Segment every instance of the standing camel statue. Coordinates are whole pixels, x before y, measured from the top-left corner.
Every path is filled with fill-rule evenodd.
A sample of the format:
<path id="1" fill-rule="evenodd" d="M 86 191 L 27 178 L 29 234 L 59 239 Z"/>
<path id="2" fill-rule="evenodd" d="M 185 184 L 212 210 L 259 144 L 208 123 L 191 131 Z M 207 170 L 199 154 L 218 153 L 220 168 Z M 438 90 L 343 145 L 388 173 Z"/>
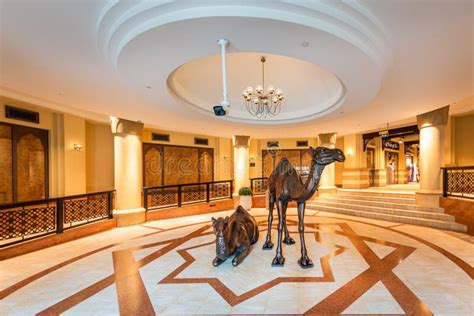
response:
<path id="1" fill-rule="evenodd" d="M 262 249 L 273 249 L 273 244 L 271 241 L 271 229 L 272 225 L 274 204 L 277 203 L 278 219 L 278 243 L 276 251 L 276 255 L 272 262 L 272 266 L 283 266 L 285 259 L 282 253 L 282 233 L 284 229 L 285 237 L 284 241 L 287 245 L 296 243 L 289 235 L 286 222 L 286 212 L 289 201 L 297 201 L 298 217 L 299 223 L 298 228 L 301 245 L 301 258 L 297 261 L 302 268 L 309 268 L 313 267 L 313 263 L 307 254 L 304 236 L 304 216 L 306 201 L 311 198 L 317 189 L 323 171 L 325 166 L 336 161 L 342 162 L 346 159 L 343 153 L 340 149 L 333 149 L 322 147 L 314 148 L 310 147 L 309 152 L 312 158 L 309 177 L 304 184 L 301 179 L 287 158 L 282 158 L 268 179 L 269 201 L 268 229 L 266 239 Z"/>

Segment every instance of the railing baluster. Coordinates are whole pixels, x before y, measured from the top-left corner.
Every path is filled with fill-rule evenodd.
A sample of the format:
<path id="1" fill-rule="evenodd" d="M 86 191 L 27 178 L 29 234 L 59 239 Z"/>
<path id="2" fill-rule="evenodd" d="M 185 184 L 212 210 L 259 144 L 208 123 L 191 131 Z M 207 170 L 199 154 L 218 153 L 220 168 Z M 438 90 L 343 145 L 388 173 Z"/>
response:
<path id="1" fill-rule="evenodd" d="M 111 219 L 113 218 L 113 191 L 107 193 L 108 203 L 108 218 Z"/>
<path id="2" fill-rule="evenodd" d="M 181 207 L 182 203 L 182 186 L 180 185 L 178 185 L 178 207 Z"/>
<path id="3" fill-rule="evenodd" d="M 56 232 L 58 233 L 62 233 L 64 229 L 64 199 L 62 198 L 60 198 L 56 200 L 57 224 L 56 222 L 57 227 Z"/>
<path id="4" fill-rule="evenodd" d="M 148 189 L 146 188 L 144 188 L 143 191 L 144 207 L 147 212 L 148 210 Z"/>
<path id="5" fill-rule="evenodd" d="M 210 183 L 206 183 L 206 202 L 209 203 L 210 201 Z"/>
<path id="6" fill-rule="evenodd" d="M 448 183 L 448 170 L 445 168 L 443 168 L 443 197 L 447 197 Z"/>

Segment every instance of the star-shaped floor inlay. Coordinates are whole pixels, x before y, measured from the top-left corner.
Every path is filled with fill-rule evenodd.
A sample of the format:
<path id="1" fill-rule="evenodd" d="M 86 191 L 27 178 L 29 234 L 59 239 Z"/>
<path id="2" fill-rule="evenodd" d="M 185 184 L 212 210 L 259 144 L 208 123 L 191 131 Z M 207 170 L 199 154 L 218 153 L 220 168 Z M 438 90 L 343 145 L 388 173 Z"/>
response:
<path id="1" fill-rule="evenodd" d="M 296 261 L 301 257 L 299 242 L 290 246 L 284 245 L 284 254 L 286 261 L 284 266 L 271 268 L 271 262 L 275 254 L 275 248 L 267 251 L 262 250 L 262 245 L 265 239 L 262 235 L 254 246 L 249 256 L 237 267 L 231 265 L 232 257 L 218 267 L 212 266 L 211 262 L 215 255 L 214 237 L 210 235 L 207 242 L 187 248 L 176 250 L 186 262 L 160 282 L 160 284 L 193 283 L 208 283 L 232 306 L 240 303 L 283 282 L 333 282 L 334 280 L 329 260 L 345 251 L 345 247 L 328 243 L 321 240 L 320 232 L 309 226 L 305 233 L 305 237 L 309 255 L 314 263 L 313 269 L 300 269 Z M 294 225 L 293 221 L 288 221 L 290 225 Z M 294 230 L 294 226 L 289 226 L 290 230 Z M 266 234 L 264 229 L 259 233 Z M 298 235 L 293 231 L 292 236 Z M 261 225 L 266 224 L 261 221 Z"/>

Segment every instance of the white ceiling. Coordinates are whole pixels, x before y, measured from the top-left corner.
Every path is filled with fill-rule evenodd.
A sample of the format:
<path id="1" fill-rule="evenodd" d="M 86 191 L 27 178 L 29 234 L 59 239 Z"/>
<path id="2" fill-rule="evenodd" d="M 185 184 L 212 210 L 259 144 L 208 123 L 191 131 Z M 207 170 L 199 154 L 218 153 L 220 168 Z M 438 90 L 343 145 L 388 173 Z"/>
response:
<path id="1" fill-rule="evenodd" d="M 254 89 L 258 86 L 262 86 L 262 65 L 260 61 L 262 54 L 256 53 L 232 53 L 227 56 L 227 70 L 231 84 L 228 88 L 228 98 L 231 105 L 227 115 L 222 118 L 244 123 L 265 124 L 272 124 L 293 123 L 297 121 L 305 121 L 320 117 L 337 109 L 345 99 L 345 88 L 335 75 L 315 64 L 284 56 L 265 54 L 265 91 L 268 92 L 268 87 L 272 86 L 276 89 L 280 89 L 284 94 L 283 109 L 278 116 L 259 119 L 249 114 L 243 101 L 243 91 L 249 87 Z M 172 73 L 168 79 L 168 85 L 174 94 L 182 100 L 209 115 L 215 116 L 211 105 L 219 105 L 223 97 L 221 91 L 222 87 L 221 56 L 208 56 L 182 65 Z M 299 80 L 288 80 L 288 78 L 296 78 Z"/>
<path id="2" fill-rule="evenodd" d="M 0 68 L 0 94 L 104 122 L 111 115 L 144 122 L 149 127 L 178 131 L 223 136 L 246 134 L 256 137 L 312 137 L 325 132 L 344 134 L 378 128 L 386 123 L 413 122 L 416 114 L 450 104 L 452 113 L 473 110 L 473 103 L 458 105 L 452 103 L 473 96 L 473 45 L 473 2 L 469 0 L 397 1 L 180 1 L 122 1 L 0 0 L 1 7 Z M 262 54 L 268 57 L 266 81 L 282 89 L 286 96 L 279 122 L 249 122 L 240 98 L 243 87 L 259 84 L 260 74 L 259 58 Z M 217 39 L 228 38 L 231 42 L 229 49 L 229 83 L 232 119 L 215 117 L 209 113 L 222 96 Z M 337 103 L 342 92 L 341 82 L 344 87 L 344 97 Z"/>

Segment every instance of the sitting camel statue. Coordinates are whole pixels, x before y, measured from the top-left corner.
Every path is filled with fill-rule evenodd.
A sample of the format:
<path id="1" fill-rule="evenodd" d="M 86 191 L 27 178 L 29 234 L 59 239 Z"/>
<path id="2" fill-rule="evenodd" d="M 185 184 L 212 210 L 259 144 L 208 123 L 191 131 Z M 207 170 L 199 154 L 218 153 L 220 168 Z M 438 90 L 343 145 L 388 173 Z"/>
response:
<path id="1" fill-rule="evenodd" d="M 214 233 L 216 236 L 216 255 L 212 265 L 217 266 L 224 262 L 231 255 L 236 254 L 231 265 L 236 266 L 240 264 L 250 252 L 250 247 L 258 241 L 259 232 L 256 220 L 241 206 L 239 205 L 234 213 L 229 217 L 224 218 L 220 217 L 218 219 L 212 218 L 212 222 Z"/>
<path id="2" fill-rule="evenodd" d="M 284 229 L 285 237 L 284 241 L 287 245 L 296 243 L 289 235 L 286 222 L 286 212 L 289 201 L 297 201 L 298 217 L 299 223 L 298 228 L 301 244 L 301 258 L 297 261 L 302 268 L 308 268 L 313 267 L 313 263 L 308 256 L 305 243 L 304 234 L 304 216 L 306 201 L 311 198 L 317 189 L 319 184 L 320 178 L 325 166 L 336 161 L 342 162 L 346 159 L 343 153 L 340 149 L 333 149 L 322 147 L 313 148 L 311 146 L 309 150 L 312 158 L 309 177 L 304 184 L 301 179 L 287 158 L 282 158 L 268 179 L 269 201 L 268 229 L 266 239 L 262 249 L 273 249 L 273 244 L 271 241 L 271 229 L 272 225 L 274 204 L 277 203 L 278 219 L 278 243 L 276 251 L 276 255 L 272 262 L 272 266 L 283 266 L 285 259 L 282 253 L 282 233 Z"/>

